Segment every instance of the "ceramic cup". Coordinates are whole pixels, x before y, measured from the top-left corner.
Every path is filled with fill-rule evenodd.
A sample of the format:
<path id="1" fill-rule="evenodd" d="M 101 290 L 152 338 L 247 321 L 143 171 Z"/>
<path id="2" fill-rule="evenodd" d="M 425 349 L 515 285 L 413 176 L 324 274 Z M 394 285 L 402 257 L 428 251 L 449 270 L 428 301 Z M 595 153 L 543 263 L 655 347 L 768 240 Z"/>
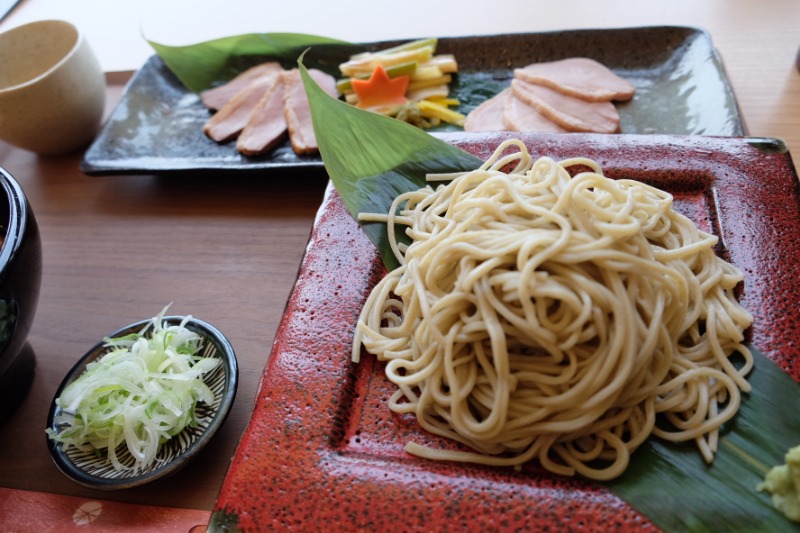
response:
<path id="1" fill-rule="evenodd" d="M 95 135 L 102 120 L 105 103 L 105 78 L 98 61 L 81 32 L 69 22 L 58 20 L 43 20 L 22 25 L 0 34 L 0 138 L 13 145 L 44 155 L 61 155 L 85 146 Z"/>

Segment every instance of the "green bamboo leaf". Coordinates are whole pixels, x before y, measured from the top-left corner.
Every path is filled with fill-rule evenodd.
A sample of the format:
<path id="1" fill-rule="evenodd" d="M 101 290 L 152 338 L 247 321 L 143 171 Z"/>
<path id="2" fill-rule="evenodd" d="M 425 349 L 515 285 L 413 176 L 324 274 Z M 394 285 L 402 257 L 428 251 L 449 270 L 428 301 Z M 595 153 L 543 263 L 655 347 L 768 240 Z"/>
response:
<path id="1" fill-rule="evenodd" d="M 652 438 L 635 453 L 626 474 L 604 485 L 666 531 L 762 531 L 767 532 L 800 530 L 800 525 L 791 522 L 772 507 L 769 494 L 756 491 L 756 486 L 772 466 L 782 463 L 786 450 L 800 443 L 800 417 L 794 409 L 800 399 L 800 385 L 758 350 L 752 348 L 755 359 L 755 369 L 748 378 L 754 390 L 745 396 L 737 416 L 723 428 L 716 457 L 712 465 L 706 465 L 693 443 L 673 444 Z M 315 132 L 325 166 L 338 193 L 354 216 L 361 211 L 387 213 L 397 193 L 424 185 L 424 174 L 430 172 L 452 172 L 472 169 L 481 164 L 480 160 L 418 129 L 398 121 L 363 111 L 331 97 L 318 87 L 303 66 L 301 57 L 300 66 L 310 103 Z M 396 263 L 386 244 L 386 226 L 381 224 L 362 224 L 363 228 L 376 244 L 387 267 L 393 269 Z"/>
<path id="2" fill-rule="evenodd" d="M 364 111 L 330 96 L 315 83 L 306 70 L 303 56 L 300 68 L 310 105 L 314 128 L 321 155 L 330 178 L 354 218 L 360 212 L 387 213 L 397 194 L 425 187 L 425 174 L 473 170 L 482 164 L 481 160 L 406 123 L 375 113 Z M 385 224 L 366 223 L 361 226 L 376 246 L 387 268 L 395 268 L 398 263 L 389 246 Z"/>
<path id="3" fill-rule="evenodd" d="M 313 52 L 309 54 L 306 63 L 310 66 L 332 73 L 338 72 L 338 65 L 345 61 L 353 54 L 363 51 L 363 47 L 342 41 L 321 36 L 291 33 L 255 33 L 227 37 L 185 46 L 170 46 L 147 40 L 166 65 L 189 90 L 198 92 L 230 79 L 244 70 L 259 63 L 270 60 L 278 61 L 286 68 L 294 67 L 300 54 L 309 47 L 313 47 Z"/>
<path id="4" fill-rule="evenodd" d="M 652 438 L 633 455 L 630 466 L 623 476 L 607 484 L 608 488 L 667 531 L 731 531 L 768 532 L 800 530 L 800 525 L 790 521 L 772 507 L 770 494 L 756 491 L 756 487 L 771 467 L 783 463 L 787 449 L 800 444 L 800 417 L 794 409 L 800 397 L 800 386 L 784 371 L 759 351 L 751 347 L 755 358 L 755 368 L 748 378 L 753 390 L 744 398 L 736 417 L 723 428 L 717 453 L 712 465 L 706 465 L 692 444 L 672 444 Z"/>

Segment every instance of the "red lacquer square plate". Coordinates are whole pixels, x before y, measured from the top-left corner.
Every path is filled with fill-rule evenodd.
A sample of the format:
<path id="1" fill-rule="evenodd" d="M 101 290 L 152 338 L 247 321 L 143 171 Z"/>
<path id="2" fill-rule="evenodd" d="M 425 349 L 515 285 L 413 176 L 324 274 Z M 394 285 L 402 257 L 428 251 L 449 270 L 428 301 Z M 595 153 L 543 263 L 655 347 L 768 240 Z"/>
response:
<path id="1" fill-rule="evenodd" d="M 349 362 L 354 324 L 370 289 L 386 273 L 375 249 L 329 185 L 266 368 L 250 424 L 243 435 L 215 507 L 213 524 L 245 530 L 408 531 L 529 529 L 559 531 L 585 528 L 598 531 L 656 526 L 598 483 L 549 475 L 533 465 L 520 471 L 419 459 L 403 452 L 403 445 L 411 439 L 435 446 L 453 446 L 419 429 L 413 417 L 392 414 L 385 405 L 394 388 L 383 375 L 383 366 L 367 354 L 359 365 Z M 535 156 L 567 157 L 586 156 L 599 162 L 609 177 L 641 180 L 673 193 L 678 209 L 704 229 L 720 236 L 721 252 L 746 273 L 740 302 L 754 314 L 751 343 L 798 379 L 800 368 L 793 363 L 799 356 L 800 254 L 800 206 L 797 177 L 792 160 L 783 143 L 774 139 L 665 136 L 558 134 L 519 134 Z M 508 134 L 456 134 L 447 140 L 485 159 Z"/>

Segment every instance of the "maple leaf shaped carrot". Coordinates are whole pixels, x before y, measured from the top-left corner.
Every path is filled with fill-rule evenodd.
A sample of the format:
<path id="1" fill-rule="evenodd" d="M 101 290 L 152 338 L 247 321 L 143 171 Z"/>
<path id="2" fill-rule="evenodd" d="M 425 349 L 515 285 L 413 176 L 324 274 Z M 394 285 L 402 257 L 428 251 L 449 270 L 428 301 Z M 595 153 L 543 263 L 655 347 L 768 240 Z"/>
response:
<path id="1" fill-rule="evenodd" d="M 405 94 L 409 83 L 409 75 L 402 75 L 395 78 L 390 78 L 382 65 L 377 65 L 368 79 L 352 79 L 352 87 L 358 98 L 358 107 L 363 108 L 371 108 L 392 105 L 402 104 L 406 102 Z"/>

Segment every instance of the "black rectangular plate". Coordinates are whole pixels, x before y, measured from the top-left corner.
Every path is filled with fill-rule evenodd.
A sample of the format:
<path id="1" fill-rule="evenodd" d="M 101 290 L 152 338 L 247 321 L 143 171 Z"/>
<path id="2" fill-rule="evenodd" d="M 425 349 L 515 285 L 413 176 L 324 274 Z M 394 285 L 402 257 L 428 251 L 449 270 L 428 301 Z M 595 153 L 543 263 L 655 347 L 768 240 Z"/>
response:
<path id="1" fill-rule="evenodd" d="M 685 27 L 643 27 L 632 28 L 440 38 L 437 53 L 453 53 L 459 64 L 459 73 L 451 86 L 453 95 L 461 101 L 460 111 L 465 113 L 509 84 L 515 68 L 536 62 L 579 56 L 595 58 L 636 85 L 637 93 L 630 102 L 618 104 L 622 133 L 734 136 L 746 134 L 739 108 L 722 63 L 706 31 Z M 234 143 L 218 144 L 204 136 L 202 126 L 210 115 L 195 93 L 188 91 L 157 56 L 152 56 L 130 80 L 119 103 L 84 156 L 80 169 L 88 175 L 193 173 L 200 172 L 230 172 L 263 175 L 273 171 L 287 172 L 323 168 L 319 155 L 297 156 L 286 141 L 264 156 L 250 158 L 236 152 Z M 381 49 L 397 43 L 398 41 L 365 44 L 368 49 Z M 447 139 L 447 128 L 433 133 Z"/>

